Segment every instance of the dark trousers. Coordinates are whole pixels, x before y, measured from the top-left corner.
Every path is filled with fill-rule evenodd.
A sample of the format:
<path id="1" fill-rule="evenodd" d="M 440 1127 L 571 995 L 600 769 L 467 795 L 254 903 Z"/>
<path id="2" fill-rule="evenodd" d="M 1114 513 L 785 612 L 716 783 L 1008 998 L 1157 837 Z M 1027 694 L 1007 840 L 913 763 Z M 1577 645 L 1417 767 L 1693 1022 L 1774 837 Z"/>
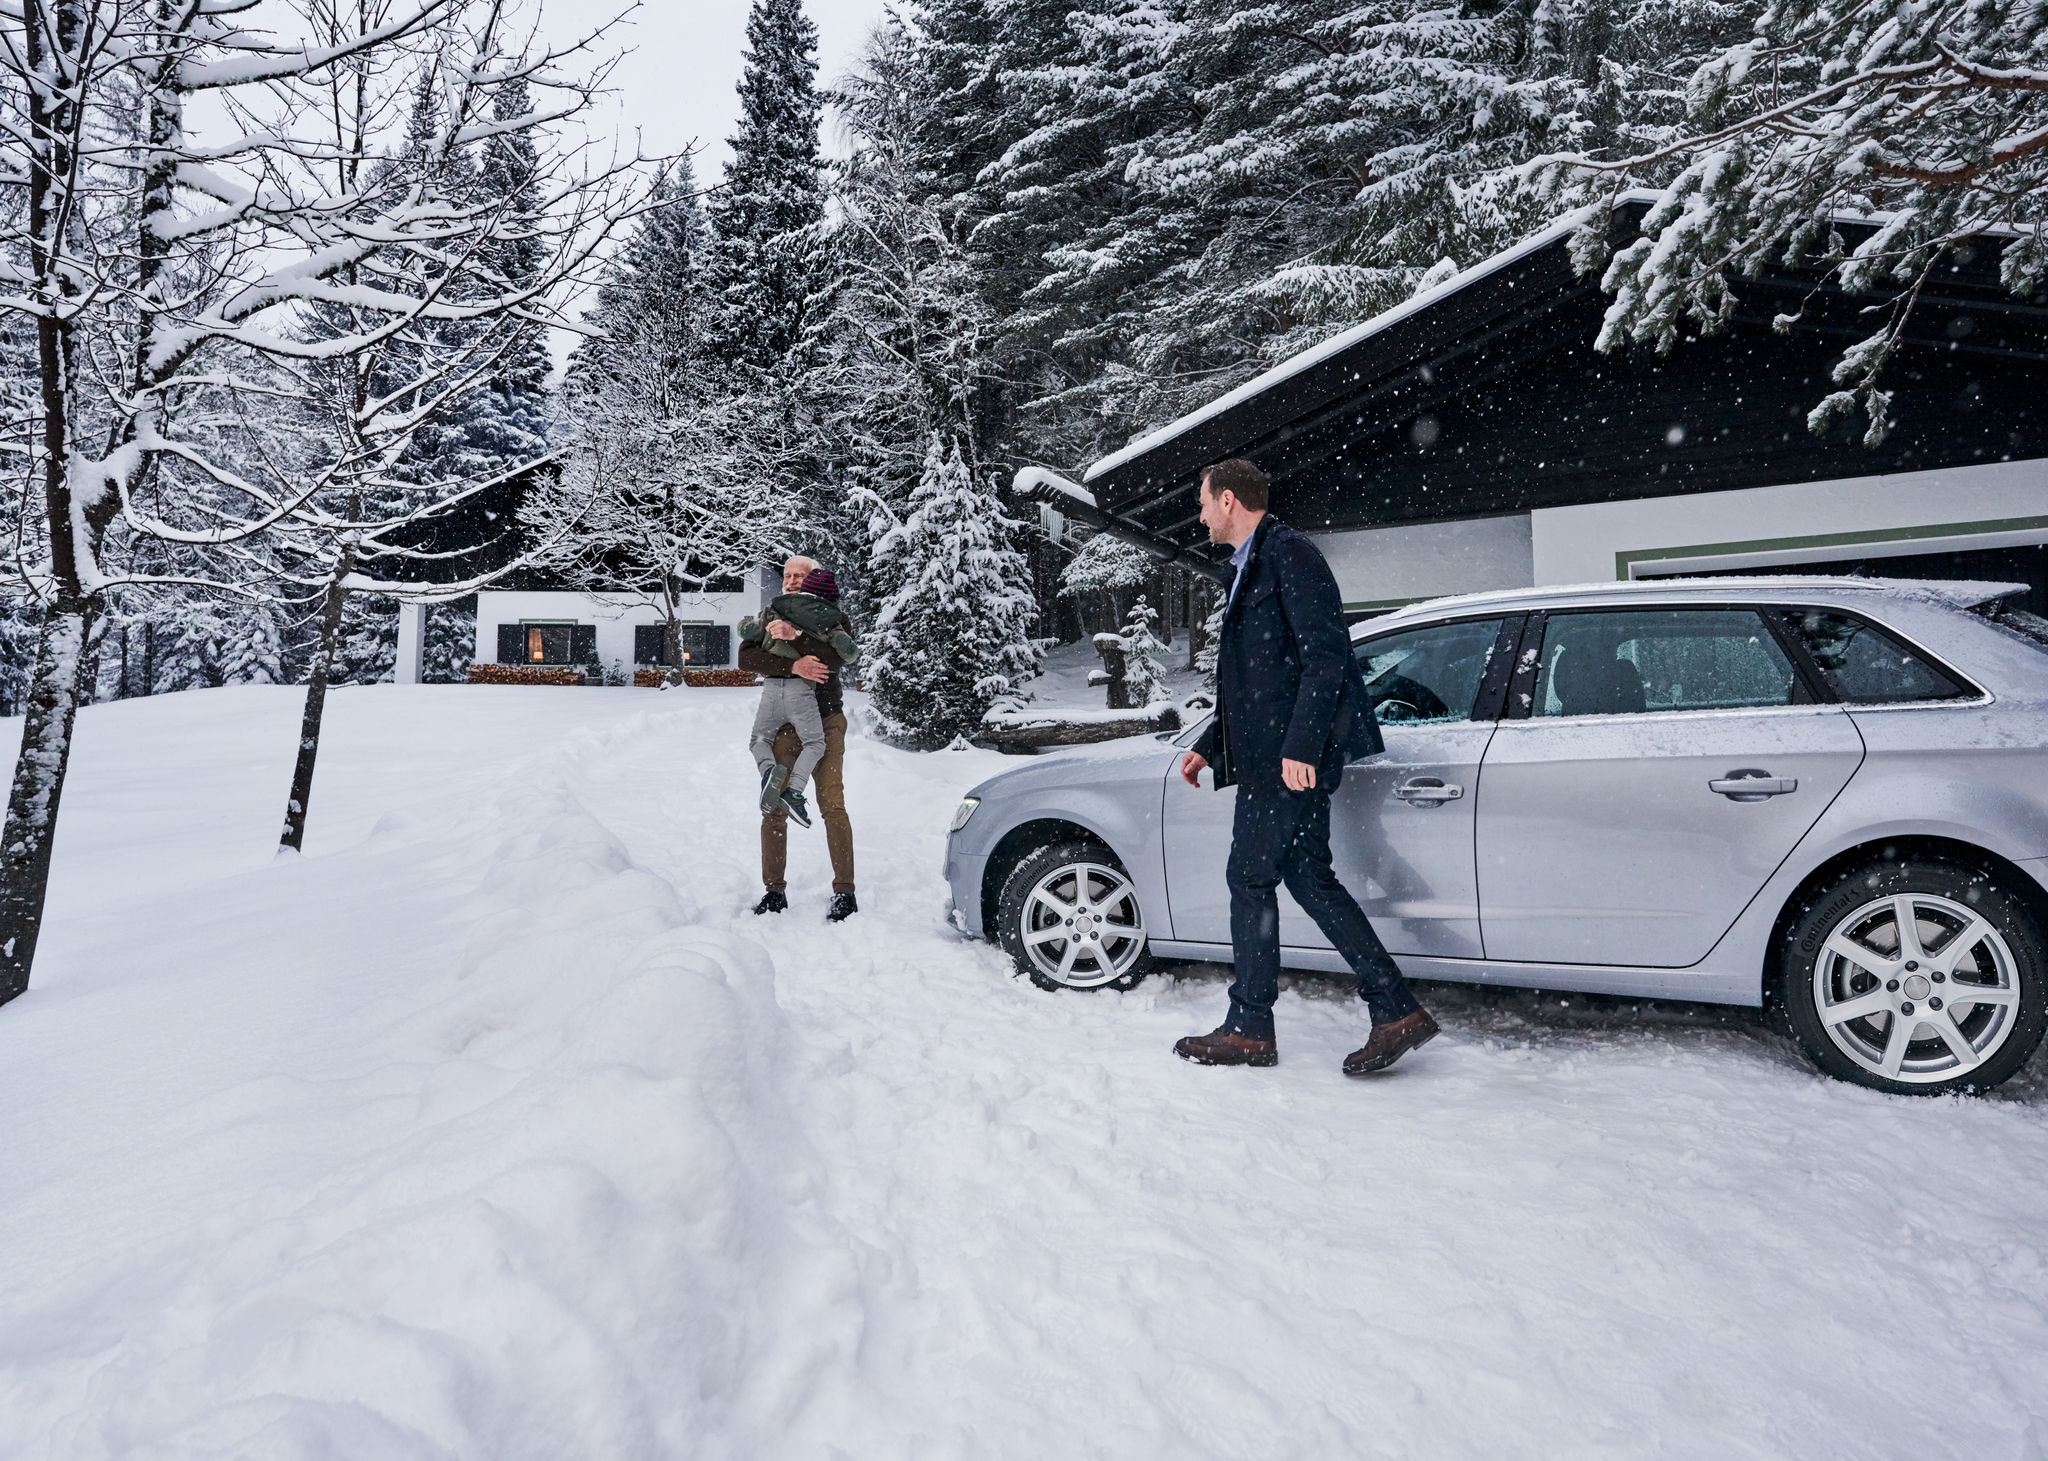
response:
<path id="1" fill-rule="evenodd" d="M 1280 965 L 1277 887 L 1283 883 L 1357 975 L 1359 996 L 1368 1004 L 1374 1023 L 1396 1020 L 1421 1008 L 1362 910 L 1334 873 L 1329 838 L 1331 796 L 1327 788 L 1295 793 L 1282 787 L 1239 786 L 1226 879 L 1231 895 L 1231 932 L 1236 967 L 1226 1028 L 1254 1039 L 1275 1039 L 1272 1008 L 1277 997 Z"/>

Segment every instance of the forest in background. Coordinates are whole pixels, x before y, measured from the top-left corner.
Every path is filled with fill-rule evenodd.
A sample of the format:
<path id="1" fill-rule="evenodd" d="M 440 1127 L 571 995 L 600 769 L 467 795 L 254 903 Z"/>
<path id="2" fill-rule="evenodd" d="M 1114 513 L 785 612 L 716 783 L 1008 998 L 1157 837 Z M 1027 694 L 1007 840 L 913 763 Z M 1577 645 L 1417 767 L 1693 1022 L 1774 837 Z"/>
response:
<path id="1" fill-rule="evenodd" d="M 658 207 L 621 236 L 580 316 L 590 337 L 551 386 L 536 330 L 485 379 L 449 397 L 404 454 L 414 476 L 488 475 L 487 455 L 521 479 L 499 497 L 557 582 L 603 581 L 675 606 L 706 582 L 797 547 L 836 564 L 861 618 L 873 620 L 951 539 L 916 514 L 959 516 L 977 542 L 922 614 L 942 626 L 992 596 L 986 702 L 1031 669 L 1030 640 L 1116 627 L 1143 594 L 1169 634 L 1206 611 L 1201 591 L 1114 542 L 1054 545 L 1007 514 L 998 489 L 1025 462 L 1071 470 L 1581 206 L 1632 186 L 1676 186 L 1656 255 L 1609 261 L 1589 238 L 1584 259 L 1618 295 L 1608 343 L 1669 343 L 1686 317 L 1711 328 L 1720 280 L 1778 248 L 1824 252 L 1827 210 L 1890 209 L 1903 223 L 1841 266 L 1904 291 L 1942 244 L 1999 223 L 2030 228 L 2038 189 L 2030 129 L 2042 20 L 2024 6 L 1592 0 L 1264 4 L 927 0 L 884 20 L 849 76 L 817 77 L 815 31 L 798 0 L 759 0 L 752 14 L 731 167 L 716 180 L 669 159 L 656 185 Z M 108 595 L 88 656 L 95 697 L 305 676 L 322 604 L 306 587 L 239 599 L 208 591 L 204 549 L 148 546 L 188 583 L 138 585 Z M 0 596 L 0 710 L 19 712 L 34 656 L 37 503 L 28 480 L 15 501 L 13 571 Z M 395 600 L 350 595 L 335 681 L 384 679 L 395 655 Z M 456 149 L 439 184 L 473 198 L 517 194 L 528 130 Z M 461 679 L 471 653 L 473 600 L 429 610 L 428 678 Z M 15 429 L 33 436 L 33 343 L 14 314 L 0 336 L 0 388 L 16 401 Z M 404 169 L 436 126 L 434 57 L 420 51 L 413 109 L 382 168 Z M 1865 409 L 1881 431 L 1886 336 L 1876 333 L 1828 410 Z M 511 557 L 500 512 L 470 513 L 458 530 L 497 537 L 496 563 Z M 906 640 L 888 662 L 931 658 L 906 601 Z M 2031 284 L 2036 233 L 2007 270 L 2016 289 Z M 843 160 L 827 161 L 822 127 L 844 129 Z"/>

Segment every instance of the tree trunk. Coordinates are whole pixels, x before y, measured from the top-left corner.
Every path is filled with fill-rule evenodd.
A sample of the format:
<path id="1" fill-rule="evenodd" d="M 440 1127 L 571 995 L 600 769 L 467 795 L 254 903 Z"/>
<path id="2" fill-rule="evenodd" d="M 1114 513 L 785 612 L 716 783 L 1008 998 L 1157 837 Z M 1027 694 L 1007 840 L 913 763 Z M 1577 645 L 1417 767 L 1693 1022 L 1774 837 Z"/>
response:
<path id="1" fill-rule="evenodd" d="M 24 0 L 22 35 L 28 69 L 44 83 L 28 88 L 25 163 L 28 179 L 30 292 L 42 307 L 36 319 L 38 385 L 42 418 L 41 462 L 55 595 L 39 634 L 37 664 L 0 843 L 0 1004 L 20 995 L 27 987 L 44 912 L 54 834 L 78 703 L 79 679 L 93 612 L 79 564 L 92 558 L 114 506 L 104 500 L 73 517 L 71 393 L 74 345 L 69 306 L 74 289 L 62 261 L 63 230 L 75 177 L 82 97 L 78 49 L 85 22 L 77 0 L 60 0 L 53 6 Z"/>
<path id="2" fill-rule="evenodd" d="M 35 676 L 27 704 L 23 736 L 8 803 L 4 837 L 0 837 L 0 1004 L 26 990 L 38 940 L 48 885 L 54 834 L 78 705 L 79 672 L 90 627 L 90 609 L 83 597 L 65 596 L 48 610 L 40 636 Z"/>
<path id="3" fill-rule="evenodd" d="M 683 666 L 680 633 L 680 622 L 671 612 L 664 622 L 663 635 L 663 652 L 664 668 L 669 672 L 667 678 L 673 683 L 680 682 L 680 673 Z"/>
<path id="4" fill-rule="evenodd" d="M 310 665 L 300 739 L 280 846 L 295 851 L 301 851 L 315 769 L 328 682 L 338 645 L 347 595 L 343 583 L 352 565 L 352 553 L 345 548 L 327 587 L 324 600 L 320 642 Z"/>
<path id="5" fill-rule="evenodd" d="M 1103 670 L 1090 672 L 1089 681 L 1090 685 L 1103 684 L 1107 691 L 1107 709 L 1133 709 L 1127 682 L 1127 659 L 1121 638 L 1114 633 L 1100 633 L 1094 636 L 1093 644 L 1104 665 Z"/>

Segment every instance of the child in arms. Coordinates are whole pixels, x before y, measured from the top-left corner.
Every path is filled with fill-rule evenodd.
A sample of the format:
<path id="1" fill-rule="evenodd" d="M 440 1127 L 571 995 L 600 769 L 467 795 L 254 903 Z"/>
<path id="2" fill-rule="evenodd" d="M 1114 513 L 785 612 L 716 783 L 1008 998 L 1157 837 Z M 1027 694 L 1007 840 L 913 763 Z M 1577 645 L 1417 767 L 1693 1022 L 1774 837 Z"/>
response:
<path id="1" fill-rule="evenodd" d="M 812 825 L 803 791 L 827 747 L 815 685 L 793 673 L 765 678 L 749 744 L 762 776 L 761 810 L 765 814 L 781 808 L 802 827 Z M 804 576 L 801 592 L 776 596 L 760 615 L 743 618 L 738 629 L 743 642 L 761 645 L 772 654 L 795 663 L 806 651 L 800 649 L 797 638 L 782 638 L 769 627 L 781 622 L 831 649 L 843 664 L 858 658 L 858 646 L 837 606 L 838 592 L 835 575 L 828 569 L 814 568 Z M 773 743 L 779 729 L 785 722 L 794 728 L 801 744 L 793 766 L 781 767 L 774 758 Z"/>

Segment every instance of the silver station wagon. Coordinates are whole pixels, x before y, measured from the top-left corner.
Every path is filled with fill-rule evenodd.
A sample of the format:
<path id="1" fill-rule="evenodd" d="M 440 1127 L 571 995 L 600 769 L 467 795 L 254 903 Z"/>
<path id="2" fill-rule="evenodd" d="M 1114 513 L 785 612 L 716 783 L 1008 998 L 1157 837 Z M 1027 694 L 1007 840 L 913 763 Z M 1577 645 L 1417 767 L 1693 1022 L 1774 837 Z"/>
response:
<path id="1" fill-rule="evenodd" d="M 1353 636 L 1388 751 L 1347 767 L 1332 810 L 1336 867 L 1409 977 L 1757 1006 L 1778 1000 L 1805 1052 L 1828 1074 L 1896 1093 L 1986 1089 L 2014 1074 L 2042 1037 L 2048 971 L 2048 622 L 2017 607 L 2014 585 L 1799 578 L 1721 578 L 1507 592 L 1420 603 L 1357 627 Z M 1131 988 L 1158 957 L 1228 960 L 1227 855 L 1235 793 L 1185 784 L 1177 765 L 1200 726 L 1035 759 L 979 785 L 955 813 L 945 862 L 956 926 L 998 942 L 1045 988 Z M 1342 971 L 1342 961 L 1282 890 L 1283 963 L 1297 969 Z"/>

